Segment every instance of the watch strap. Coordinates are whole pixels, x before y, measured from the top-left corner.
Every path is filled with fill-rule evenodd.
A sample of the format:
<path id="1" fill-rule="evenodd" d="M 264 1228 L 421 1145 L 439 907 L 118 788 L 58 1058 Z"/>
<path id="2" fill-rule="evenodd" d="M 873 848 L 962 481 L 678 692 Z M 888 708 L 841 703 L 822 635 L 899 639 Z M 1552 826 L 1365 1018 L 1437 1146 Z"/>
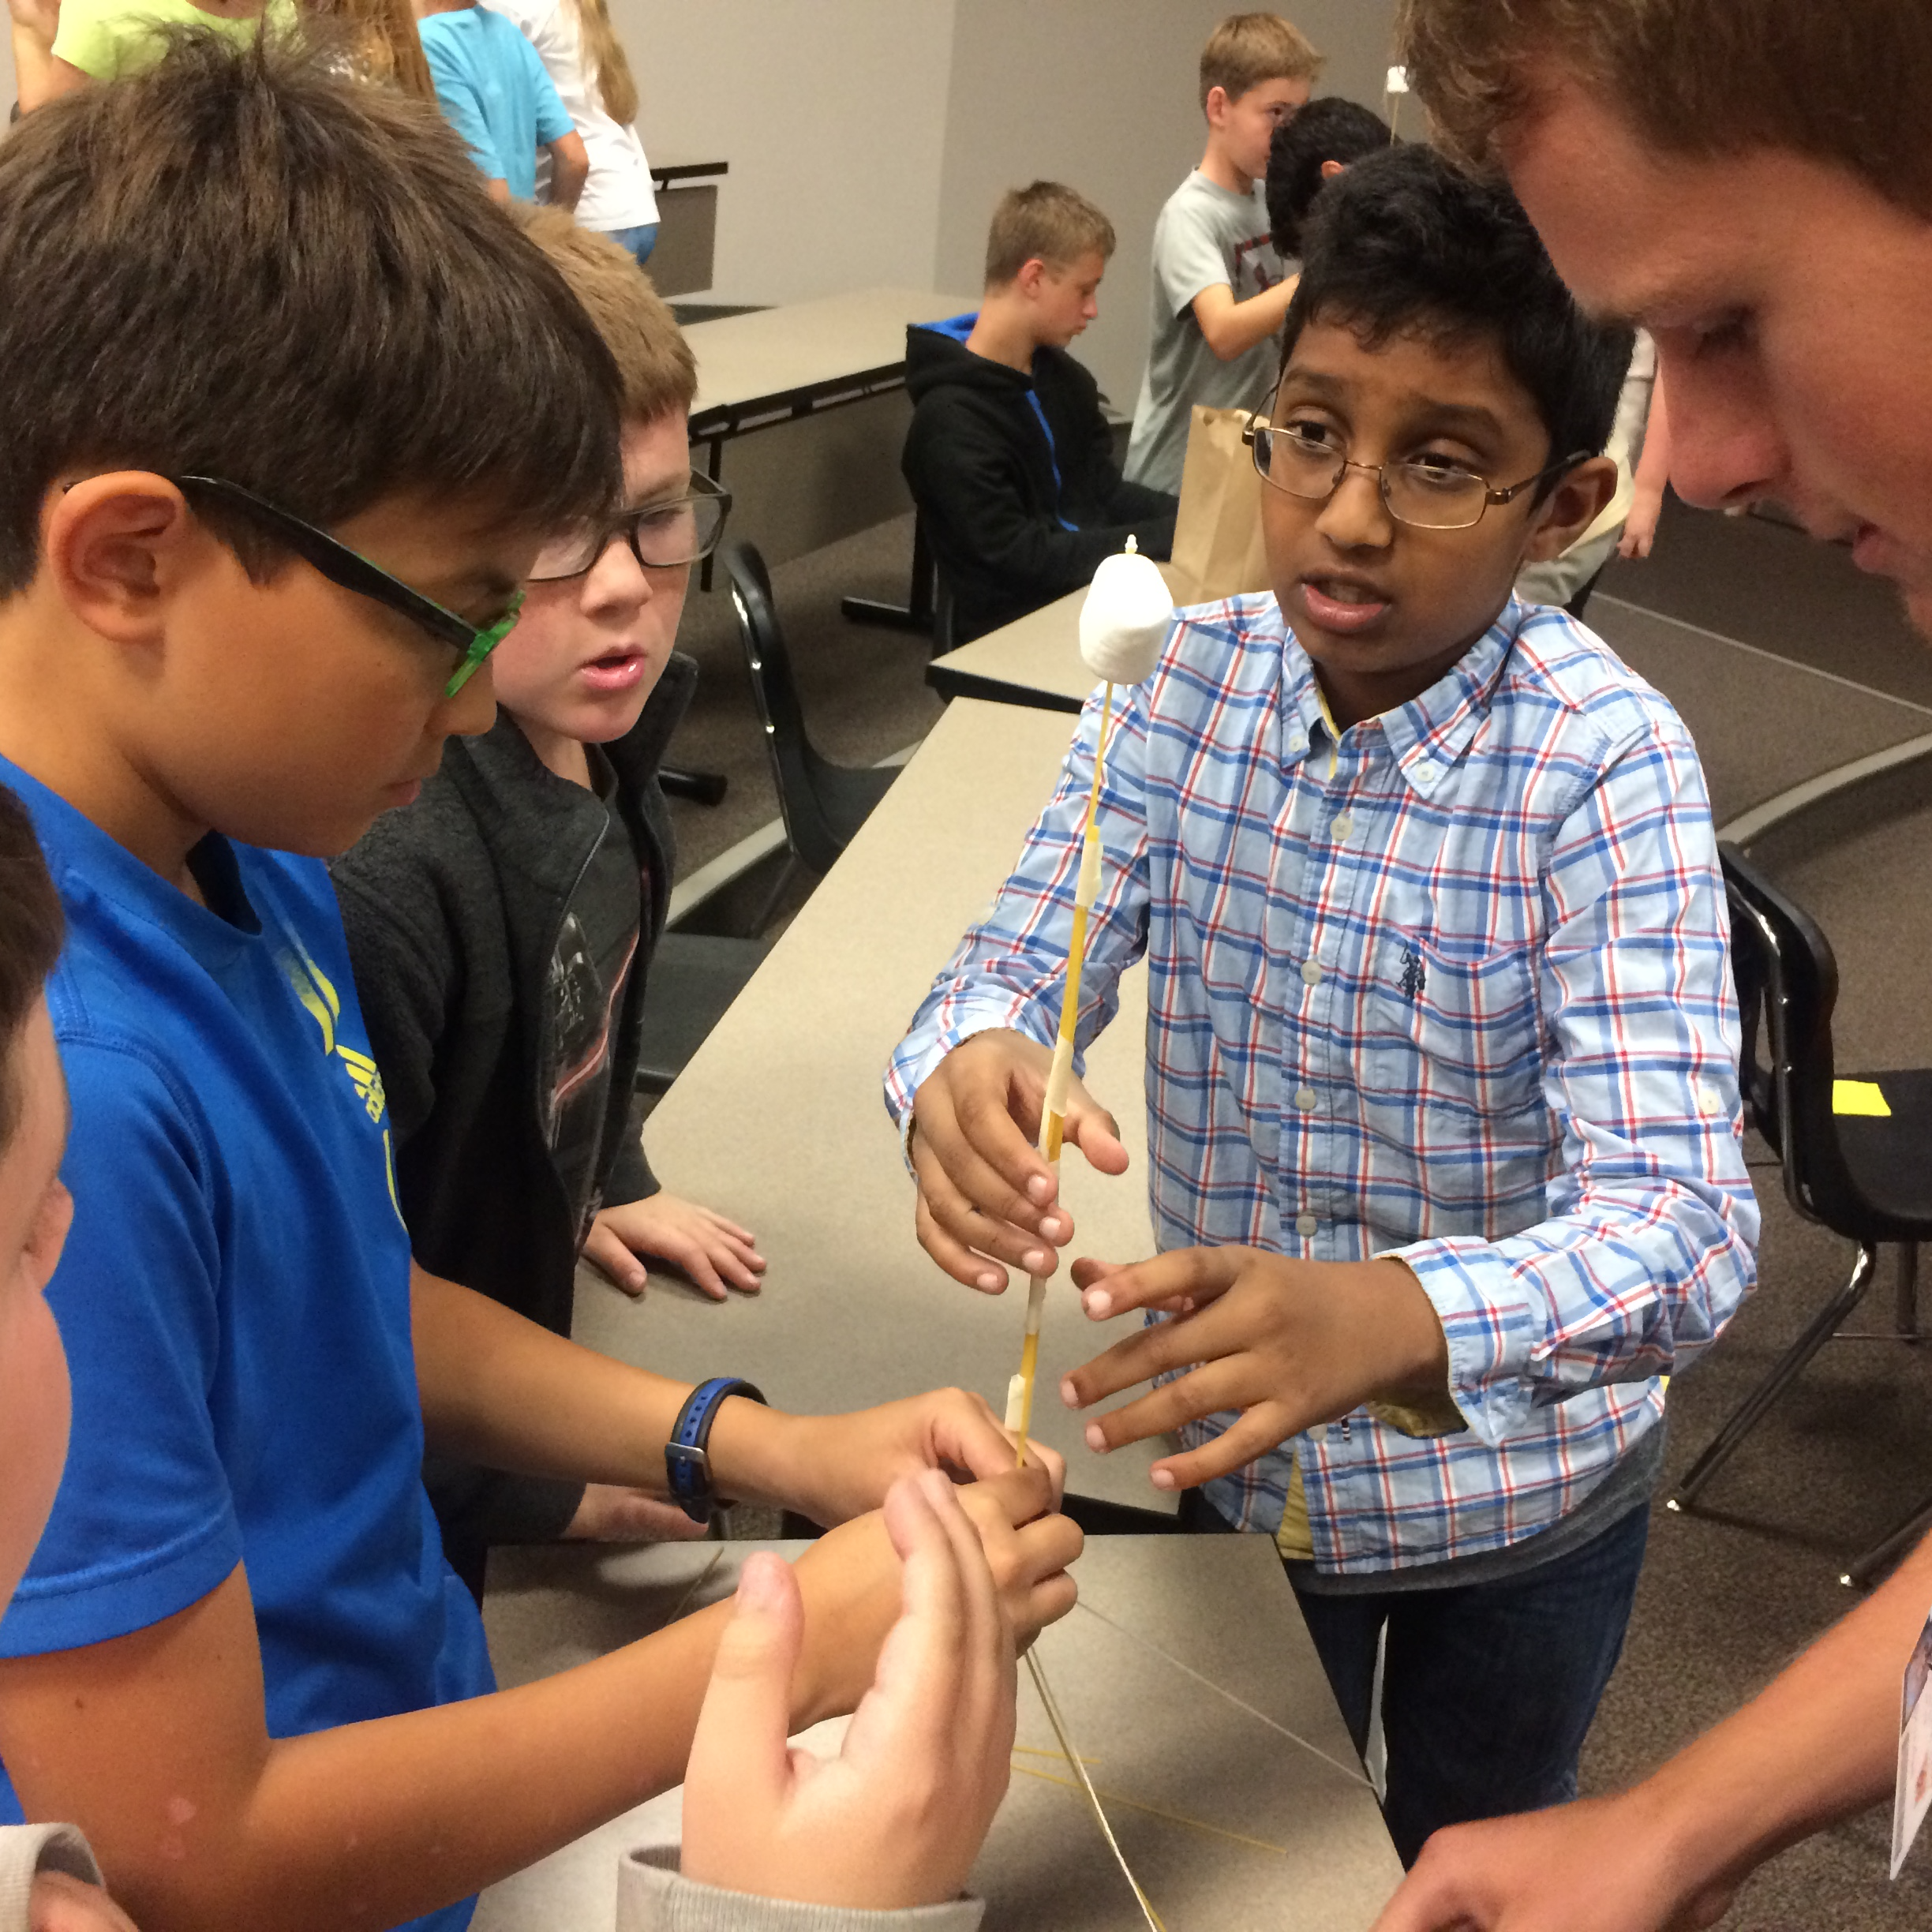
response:
<path id="1" fill-rule="evenodd" d="M 708 1457 L 708 1439 L 718 1409 L 726 1398 L 738 1395 L 763 1405 L 766 1398 L 755 1386 L 740 1378 L 716 1376 L 696 1387 L 681 1408 L 665 1447 L 669 1494 L 695 1522 L 708 1522 L 717 1503 Z"/>

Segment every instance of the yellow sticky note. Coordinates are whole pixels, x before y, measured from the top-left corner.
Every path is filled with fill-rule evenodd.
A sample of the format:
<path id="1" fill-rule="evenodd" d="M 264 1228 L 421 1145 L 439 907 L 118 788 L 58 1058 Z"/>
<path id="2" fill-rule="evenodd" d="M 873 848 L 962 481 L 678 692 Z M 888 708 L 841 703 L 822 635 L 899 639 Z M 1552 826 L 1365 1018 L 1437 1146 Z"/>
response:
<path id="1" fill-rule="evenodd" d="M 1890 1118 L 1892 1111 L 1878 1083 L 1870 1081 L 1834 1080 L 1832 1108 L 1835 1114 Z"/>

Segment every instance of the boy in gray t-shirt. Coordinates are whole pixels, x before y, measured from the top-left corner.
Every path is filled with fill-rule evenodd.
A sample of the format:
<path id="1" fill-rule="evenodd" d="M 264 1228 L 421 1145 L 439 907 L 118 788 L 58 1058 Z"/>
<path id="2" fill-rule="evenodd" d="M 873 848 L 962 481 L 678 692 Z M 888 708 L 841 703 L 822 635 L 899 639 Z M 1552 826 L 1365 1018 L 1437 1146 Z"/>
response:
<path id="1" fill-rule="evenodd" d="M 1153 234 L 1153 313 L 1148 363 L 1136 406 L 1125 474 L 1129 481 L 1178 494 L 1193 406 L 1261 407 L 1275 373 L 1275 344 L 1296 282 L 1273 249 L 1261 185 L 1274 131 L 1307 102 L 1322 58 L 1291 23 L 1272 14 L 1243 14 L 1224 21 L 1209 40 L 1200 60 L 1200 98 L 1209 132 L 1202 161 L 1165 204 Z"/>

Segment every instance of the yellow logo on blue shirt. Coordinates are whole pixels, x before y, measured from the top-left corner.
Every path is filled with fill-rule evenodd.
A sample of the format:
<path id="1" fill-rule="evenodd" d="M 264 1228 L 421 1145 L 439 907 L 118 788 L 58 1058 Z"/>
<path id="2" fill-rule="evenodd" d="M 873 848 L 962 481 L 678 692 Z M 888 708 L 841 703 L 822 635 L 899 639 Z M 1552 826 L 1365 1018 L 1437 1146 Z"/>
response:
<path id="1" fill-rule="evenodd" d="M 280 963 L 298 1000 L 316 1020 L 322 1034 L 324 1051 L 341 1059 L 372 1122 L 380 1122 L 386 1109 L 386 1099 L 380 1072 L 373 1058 L 336 1039 L 335 1028 L 341 1013 L 341 1000 L 331 981 L 296 942 L 281 953 Z"/>
<path id="2" fill-rule="evenodd" d="M 341 999 L 330 979 L 293 937 L 278 957 L 295 997 L 319 1024 L 324 1053 L 343 1061 L 354 1090 L 372 1123 L 381 1124 L 386 1109 L 386 1096 L 379 1068 L 373 1058 L 337 1039 L 335 1029 L 341 1014 Z M 384 1125 L 382 1133 L 387 1178 L 392 1207 L 402 1219 L 390 1130 Z"/>

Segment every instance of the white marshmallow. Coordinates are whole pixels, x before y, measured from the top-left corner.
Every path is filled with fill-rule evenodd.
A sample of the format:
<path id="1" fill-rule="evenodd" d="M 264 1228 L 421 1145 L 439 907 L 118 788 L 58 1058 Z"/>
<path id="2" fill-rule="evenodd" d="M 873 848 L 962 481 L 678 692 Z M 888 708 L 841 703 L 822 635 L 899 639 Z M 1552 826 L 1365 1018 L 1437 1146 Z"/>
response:
<path id="1" fill-rule="evenodd" d="M 1155 563 L 1140 552 L 1131 535 L 1125 552 L 1105 558 L 1097 569 L 1082 607 L 1080 621 L 1080 650 L 1084 664 L 1098 679 L 1118 684 L 1138 684 L 1153 675 L 1174 615 L 1172 597 Z"/>

